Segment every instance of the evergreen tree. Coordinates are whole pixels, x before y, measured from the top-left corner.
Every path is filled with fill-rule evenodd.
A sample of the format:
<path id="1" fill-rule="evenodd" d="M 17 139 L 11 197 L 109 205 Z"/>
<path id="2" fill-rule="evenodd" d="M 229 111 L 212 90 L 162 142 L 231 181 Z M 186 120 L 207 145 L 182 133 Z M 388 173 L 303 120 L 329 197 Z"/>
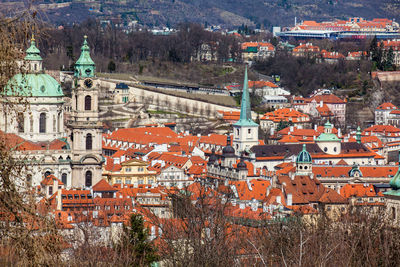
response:
<path id="1" fill-rule="evenodd" d="M 110 60 L 108 64 L 108 71 L 111 73 L 115 71 L 116 69 L 116 65 L 114 61 L 112 60 Z"/>
<path id="2" fill-rule="evenodd" d="M 148 232 L 144 225 L 143 216 L 136 214 L 132 214 L 129 227 L 124 226 L 122 235 L 120 241 L 116 246 L 117 252 L 122 256 L 120 257 L 126 259 L 123 265 L 130 266 L 148 266 L 152 263 L 157 261 L 159 257 L 158 256 L 155 248 L 149 238 Z"/>
<path id="3" fill-rule="evenodd" d="M 384 69 L 387 71 L 388 70 L 393 70 L 393 64 L 394 56 L 393 49 L 391 46 L 390 48 L 386 54 L 385 59 L 385 65 Z"/>

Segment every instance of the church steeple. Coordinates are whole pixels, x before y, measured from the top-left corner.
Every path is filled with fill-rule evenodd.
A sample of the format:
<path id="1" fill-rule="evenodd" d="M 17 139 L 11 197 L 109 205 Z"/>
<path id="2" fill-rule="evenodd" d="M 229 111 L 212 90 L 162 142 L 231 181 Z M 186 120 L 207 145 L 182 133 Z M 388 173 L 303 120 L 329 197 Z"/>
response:
<path id="1" fill-rule="evenodd" d="M 85 34 L 84 38 L 84 42 L 81 48 L 81 54 L 79 58 L 75 64 L 75 71 L 74 76 L 77 78 L 83 78 L 94 77 L 95 71 L 95 64 L 90 55 L 90 49 L 87 41 L 87 37 Z"/>
<path id="2" fill-rule="evenodd" d="M 249 92 L 248 87 L 248 82 L 247 67 L 246 65 L 245 71 L 243 87 L 242 95 L 241 108 L 240 117 L 239 121 L 235 123 L 235 125 L 242 126 L 259 126 L 252 120 L 251 115 L 251 109 Z"/>
<path id="3" fill-rule="evenodd" d="M 242 97 L 240 116 L 240 119 L 233 125 L 234 131 L 234 136 L 233 145 L 236 151 L 236 154 L 239 155 L 244 151 L 248 153 L 252 146 L 258 145 L 258 124 L 253 121 L 251 117 L 251 113 L 250 98 L 248 89 L 248 85 L 247 66 L 246 66 L 244 78 Z"/>

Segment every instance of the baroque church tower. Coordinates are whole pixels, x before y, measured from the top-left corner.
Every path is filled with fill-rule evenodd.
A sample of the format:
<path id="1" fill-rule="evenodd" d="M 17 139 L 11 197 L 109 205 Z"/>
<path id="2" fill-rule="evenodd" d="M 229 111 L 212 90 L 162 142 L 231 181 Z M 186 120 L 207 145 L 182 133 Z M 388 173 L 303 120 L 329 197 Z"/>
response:
<path id="1" fill-rule="evenodd" d="M 72 171 L 72 187 L 90 187 L 101 180 L 103 158 L 102 155 L 102 124 L 99 120 L 98 102 L 100 82 L 95 76 L 95 64 L 90 56 L 90 51 L 87 40 L 85 35 L 83 44 L 81 48 L 81 53 L 80 57 L 75 64 L 74 77 L 74 83 L 72 91 L 72 106 L 71 119 L 68 125 L 71 133 L 72 153 L 71 167 Z"/>
<path id="2" fill-rule="evenodd" d="M 250 98 L 248 88 L 247 65 L 246 67 L 243 88 L 241 104 L 241 108 L 240 117 L 239 121 L 233 124 L 233 145 L 236 151 L 236 155 L 240 155 L 244 152 L 249 152 L 251 147 L 259 144 L 258 139 L 258 129 L 259 125 L 252 120 L 251 115 L 251 111 Z"/>

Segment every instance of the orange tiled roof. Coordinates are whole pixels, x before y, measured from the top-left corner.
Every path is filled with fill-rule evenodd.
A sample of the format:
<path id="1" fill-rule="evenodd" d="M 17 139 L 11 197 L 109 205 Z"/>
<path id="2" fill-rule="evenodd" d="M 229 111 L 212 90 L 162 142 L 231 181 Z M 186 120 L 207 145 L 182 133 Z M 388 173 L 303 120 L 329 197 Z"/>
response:
<path id="1" fill-rule="evenodd" d="M 347 198 L 354 197 L 369 197 L 380 196 L 380 195 L 376 193 L 373 185 L 357 184 L 347 184 L 340 189 L 340 193 L 343 197 Z"/>
<path id="2" fill-rule="evenodd" d="M 57 180 L 58 181 L 58 185 L 63 185 L 65 184 L 53 175 L 51 175 L 53 174 L 49 175 L 43 179 L 40 183 L 42 186 L 45 185 L 52 185 L 54 184 L 54 180 Z"/>
<path id="3" fill-rule="evenodd" d="M 274 111 L 265 113 L 260 119 L 261 120 L 270 120 L 275 122 L 286 121 L 290 121 L 294 123 L 305 122 L 309 122 L 310 120 L 309 116 L 294 109 L 290 108 L 281 108 L 283 109 L 278 109 Z"/>
<path id="4" fill-rule="evenodd" d="M 266 87 L 277 88 L 279 87 L 275 84 L 269 81 L 248 81 L 248 87 L 251 88 L 262 88 Z"/>
<path id="5" fill-rule="evenodd" d="M 117 191 L 108 183 L 107 183 L 105 179 L 102 179 L 92 187 L 93 191 L 102 192 L 113 192 Z"/>
<path id="6" fill-rule="evenodd" d="M 344 104 L 345 102 L 345 101 L 333 94 L 319 94 L 321 95 L 317 95 L 310 98 L 306 99 L 307 102 L 310 102 L 314 100 L 318 103 L 322 101 L 324 102 L 322 103 L 333 104 Z"/>
<path id="7" fill-rule="evenodd" d="M 386 103 L 383 103 L 376 108 L 376 109 L 381 110 L 390 110 L 399 109 L 396 106 L 389 102 L 384 102 Z"/>

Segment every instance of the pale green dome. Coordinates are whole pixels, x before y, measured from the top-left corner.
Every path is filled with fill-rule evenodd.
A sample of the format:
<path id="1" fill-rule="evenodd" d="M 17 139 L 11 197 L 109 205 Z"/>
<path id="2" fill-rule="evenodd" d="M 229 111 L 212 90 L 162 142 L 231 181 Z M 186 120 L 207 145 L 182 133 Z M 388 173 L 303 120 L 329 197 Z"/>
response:
<path id="1" fill-rule="evenodd" d="M 8 82 L 6 86 L 5 93 L 6 96 L 20 96 L 43 97 L 63 97 L 64 95 L 60 85 L 54 78 L 47 74 L 41 73 L 30 73 L 28 74 L 17 74 L 11 78 Z"/>
<path id="2" fill-rule="evenodd" d="M 341 138 L 340 140 L 335 134 L 331 133 L 322 133 L 317 137 L 316 141 L 320 141 L 324 142 L 323 141 L 327 142 L 330 141 L 341 142 Z"/>

